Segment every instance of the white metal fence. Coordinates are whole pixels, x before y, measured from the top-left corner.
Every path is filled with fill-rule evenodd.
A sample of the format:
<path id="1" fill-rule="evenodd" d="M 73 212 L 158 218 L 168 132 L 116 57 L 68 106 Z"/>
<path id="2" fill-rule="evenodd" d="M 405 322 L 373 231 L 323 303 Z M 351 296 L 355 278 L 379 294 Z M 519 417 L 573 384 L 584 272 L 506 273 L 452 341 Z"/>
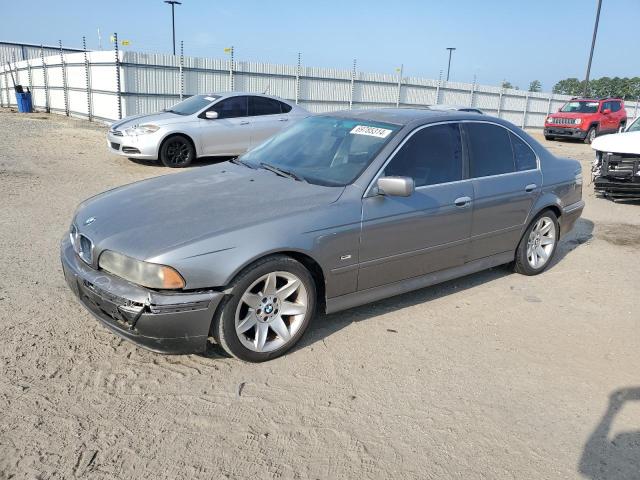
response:
<path id="1" fill-rule="evenodd" d="M 485 113 L 503 118 L 523 127 L 542 127 L 546 115 L 557 110 L 570 97 L 548 93 L 538 93 L 490 86 L 357 71 L 355 63 L 352 70 L 331 69 L 292 65 L 273 64 L 122 51 L 100 51 L 54 54 L 43 49 L 38 58 L 32 51 L 28 59 L 4 65 L 0 71 L 0 105 L 17 105 L 10 74 L 12 70 L 16 83 L 31 88 L 35 108 L 110 122 L 129 115 L 153 112 L 170 106 L 184 97 L 198 93 L 227 91 L 266 92 L 298 103 L 312 112 L 323 112 L 353 108 L 404 107 L 438 104 L 452 104 L 481 108 Z M 625 102 L 629 119 L 638 116 L 638 102 Z"/>

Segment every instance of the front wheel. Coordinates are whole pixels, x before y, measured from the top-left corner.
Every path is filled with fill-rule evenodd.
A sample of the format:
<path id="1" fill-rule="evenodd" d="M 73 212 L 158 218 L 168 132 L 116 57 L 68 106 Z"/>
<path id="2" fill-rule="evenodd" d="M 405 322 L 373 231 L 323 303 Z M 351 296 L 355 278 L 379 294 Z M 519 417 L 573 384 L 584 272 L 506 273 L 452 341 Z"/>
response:
<path id="1" fill-rule="evenodd" d="M 555 253 L 558 241 L 559 233 L 559 225 L 556 215 L 550 210 L 545 210 L 536 217 L 531 223 L 525 232 L 516 251 L 514 270 L 518 273 L 530 276 L 542 273 L 549 265 Z"/>
<path id="2" fill-rule="evenodd" d="M 217 343 L 229 354 L 245 361 L 260 362 L 275 358 L 283 354 L 293 347 L 305 332 L 315 312 L 316 300 L 316 287 L 312 276 L 302 264 L 287 256 L 274 256 L 259 261 L 240 274 L 232 284 L 230 297 L 221 310 L 217 312 L 213 322 L 212 334 Z"/>
<path id="3" fill-rule="evenodd" d="M 593 126 L 591 127 L 590 127 L 584 139 L 584 143 L 589 144 L 591 144 L 595 139 L 597 135 L 597 127 Z"/>
<path id="4" fill-rule="evenodd" d="M 191 142 L 185 137 L 181 135 L 175 135 L 166 139 L 163 143 L 160 150 L 160 159 L 165 166 L 172 168 L 182 168 L 187 166 L 191 163 L 195 156 L 195 150 Z"/>

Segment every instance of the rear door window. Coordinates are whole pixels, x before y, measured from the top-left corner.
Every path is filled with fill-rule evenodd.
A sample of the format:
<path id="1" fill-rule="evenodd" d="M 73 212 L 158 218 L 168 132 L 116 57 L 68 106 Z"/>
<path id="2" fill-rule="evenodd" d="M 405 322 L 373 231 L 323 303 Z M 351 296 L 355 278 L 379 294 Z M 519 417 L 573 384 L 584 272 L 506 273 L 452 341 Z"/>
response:
<path id="1" fill-rule="evenodd" d="M 230 118 L 247 117 L 247 96 L 236 96 L 234 97 L 228 98 L 221 101 L 212 106 L 210 110 L 218 112 L 218 118 Z"/>
<path id="2" fill-rule="evenodd" d="M 415 187 L 445 183 L 462 180 L 463 176 L 463 168 L 462 145 L 459 125 L 456 123 L 431 126 L 422 129 L 412 135 L 392 159 L 385 169 L 384 176 L 401 176 L 414 178 Z"/>
<path id="3" fill-rule="evenodd" d="M 465 127 L 468 134 L 469 157 L 470 163 L 470 177 L 475 178 L 510 173 L 515 171 L 514 156 L 509 132 L 504 128 L 500 126 L 488 123 L 465 123 Z"/>
<path id="4" fill-rule="evenodd" d="M 254 116 L 271 115 L 278 114 L 282 113 L 281 102 L 273 99 L 262 97 L 255 96 L 251 96 L 249 99 L 249 116 Z"/>

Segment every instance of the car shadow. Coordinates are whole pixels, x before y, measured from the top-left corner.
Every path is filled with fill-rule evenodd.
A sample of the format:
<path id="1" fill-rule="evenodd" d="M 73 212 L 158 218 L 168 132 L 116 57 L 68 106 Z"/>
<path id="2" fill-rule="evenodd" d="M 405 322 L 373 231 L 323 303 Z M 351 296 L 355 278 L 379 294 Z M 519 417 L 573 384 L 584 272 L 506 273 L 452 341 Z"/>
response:
<path id="1" fill-rule="evenodd" d="M 607 410 L 585 444 L 578 466 L 579 473 L 592 480 L 621 480 L 636 479 L 640 478 L 640 430 L 620 432 L 611 437 L 613 423 L 616 416 L 627 402 L 640 402 L 640 386 L 619 389 L 610 395 Z"/>
<path id="2" fill-rule="evenodd" d="M 298 343 L 293 347 L 292 351 L 296 351 L 323 340 L 352 323 L 357 322 L 398 310 L 439 299 L 455 293 L 470 289 L 513 274 L 512 265 L 507 264 L 427 287 L 395 296 L 372 303 L 331 314 L 318 313 L 306 332 Z M 566 255 L 591 239 L 594 225 L 590 220 L 579 218 L 576 223 L 572 232 L 562 239 L 548 269 L 554 268 Z M 210 343 L 207 350 L 203 355 L 209 358 L 227 357 L 220 347 Z"/>
<path id="3" fill-rule="evenodd" d="M 236 157 L 230 156 L 213 156 L 209 157 L 201 157 L 194 160 L 187 168 L 208 166 L 209 165 L 221 163 L 230 160 Z M 168 168 L 163 165 L 161 161 L 157 160 L 151 160 L 128 157 L 128 159 L 134 163 L 145 166 L 164 168 Z"/>

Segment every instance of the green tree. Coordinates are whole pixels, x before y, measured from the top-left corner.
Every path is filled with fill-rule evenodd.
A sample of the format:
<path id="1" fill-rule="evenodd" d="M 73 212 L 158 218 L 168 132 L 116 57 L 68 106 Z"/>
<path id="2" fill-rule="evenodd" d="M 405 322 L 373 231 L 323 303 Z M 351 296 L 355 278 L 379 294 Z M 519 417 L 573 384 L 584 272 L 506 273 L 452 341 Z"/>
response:
<path id="1" fill-rule="evenodd" d="M 538 80 L 534 80 L 530 82 L 529 88 L 529 92 L 540 92 L 542 89 L 542 85 L 540 81 Z"/>
<path id="2" fill-rule="evenodd" d="M 501 87 L 504 89 L 513 89 L 514 87 L 511 83 L 505 80 L 502 81 Z"/>
<path id="3" fill-rule="evenodd" d="M 625 99 L 634 100 L 640 97 L 640 77 L 625 78 L 617 77 L 607 77 L 603 77 L 590 80 L 588 87 L 588 95 L 595 97 L 606 97 L 611 96 Z M 584 82 L 574 77 L 561 80 L 554 85 L 553 90 L 554 93 L 576 96 L 583 95 L 584 91 Z"/>

